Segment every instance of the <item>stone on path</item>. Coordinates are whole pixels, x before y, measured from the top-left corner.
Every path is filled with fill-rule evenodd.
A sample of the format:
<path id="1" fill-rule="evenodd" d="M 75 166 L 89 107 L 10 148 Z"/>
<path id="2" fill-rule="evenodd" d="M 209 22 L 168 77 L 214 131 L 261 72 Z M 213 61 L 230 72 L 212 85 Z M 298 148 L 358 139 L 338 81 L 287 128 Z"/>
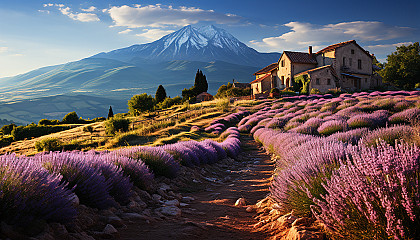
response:
<path id="1" fill-rule="evenodd" d="M 245 206 L 246 204 L 246 202 L 244 198 L 240 198 L 236 200 L 238 201 L 235 202 L 235 206 Z"/>

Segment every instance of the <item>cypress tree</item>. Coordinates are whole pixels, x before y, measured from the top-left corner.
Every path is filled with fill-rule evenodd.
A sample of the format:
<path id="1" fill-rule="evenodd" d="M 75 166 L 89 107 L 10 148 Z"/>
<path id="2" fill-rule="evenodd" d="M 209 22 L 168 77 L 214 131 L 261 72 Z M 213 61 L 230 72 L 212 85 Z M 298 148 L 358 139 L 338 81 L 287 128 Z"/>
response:
<path id="1" fill-rule="evenodd" d="M 155 95 L 155 99 L 157 103 L 159 103 L 163 101 L 164 101 L 164 100 L 167 96 L 166 91 L 162 85 L 158 85 L 160 86 L 158 87 Z"/>
<path id="2" fill-rule="evenodd" d="M 113 111 L 111 106 L 110 105 L 107 119 L 109 119 L 113 117 L 114 116 Z"/>

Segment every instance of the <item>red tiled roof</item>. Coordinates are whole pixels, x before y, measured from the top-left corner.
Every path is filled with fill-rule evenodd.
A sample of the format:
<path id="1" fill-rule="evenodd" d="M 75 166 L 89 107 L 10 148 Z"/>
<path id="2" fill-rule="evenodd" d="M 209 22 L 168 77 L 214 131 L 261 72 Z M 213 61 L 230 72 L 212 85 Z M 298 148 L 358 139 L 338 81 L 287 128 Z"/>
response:
<path id="1" fill-rule="evenodd" d="M 355 40 L 349 40 L 351 41 L 347 41 L 335 44 L 328 46 L 321 50 L 316 53 L 317 54 L 319 54 L 332 51 L 335 50 L 335 49 L 348 44 L 353 43 L 358 47 L 370 57 L 372 57 L 372 56 L 368 51 L 364 50 L 361 46 L 357 44 Z"/>
<path id="2" fill-rule="evenodd" d="M 332 67 L 331 65 L 325 65 L 327 66 L 322 66 L 317 68 L 311 69 L 305 71 L 294 75 L 294 77 L 295 77 L 306 74 L 316 71 L 321 70 L 327 68 L 329 68 L 333 76 L 337 78 L 338 80 L 338 77 L 335 71 Z"/>
<path id="3" fill-rule="evenodd" d="M 209 96 L 214 97 L 212 95 L 206 92 L 203 92 L 198 95 L 196 96 L 198 97 L 201 96 L 199 97 L 204 96 Z"/>
<path id="4" fill-rule="evenodd" d="M 284 51 L 283 54 L 284 54 L 289 58 L 292 63 L 302 63 L 313 64 L 317 64 L 317 62 L 313 54 L 312 57 L 307 53 L 299 52 Z"/>
<path id="5" fill-rule="evenodd" d="M 257 83 L 262 81 L 269 76 L 271 76 L 270 72 L 269 74 L 267 74 L 251 82 L 250 84 Z"/>
<path id="6" fill-rule="evenodd" d="M 271 73 L 271 71 L 272 71 L 277 68 L 278 68 L 278 63 L 276 62 L 277 63 L 273 63 L 258 71 L 253 74 L 253 75 L 257 75 L 265 73 Z"/>
<path id="7" fill-rule="evenodd" d="M 317 54 L 318 54 L 331 51 L 336 49 L 337 48 L 354 42 L 355 44 L 355 40 L 351 40 L 349 41 L 338 43 L 331 45 L 328 46 L 321 50 L 316 53 Z"/>

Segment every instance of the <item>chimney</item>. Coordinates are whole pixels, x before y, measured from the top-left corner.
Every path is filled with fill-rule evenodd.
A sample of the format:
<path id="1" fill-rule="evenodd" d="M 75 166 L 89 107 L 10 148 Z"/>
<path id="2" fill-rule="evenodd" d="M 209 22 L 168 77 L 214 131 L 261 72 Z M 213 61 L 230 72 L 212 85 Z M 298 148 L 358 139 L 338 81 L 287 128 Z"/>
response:
<path id="1" fill-rule="evenodd" d="M 312 58 L 312 46 L 309 46 L 308 49 L 308 53 L 310 58 Z"/>

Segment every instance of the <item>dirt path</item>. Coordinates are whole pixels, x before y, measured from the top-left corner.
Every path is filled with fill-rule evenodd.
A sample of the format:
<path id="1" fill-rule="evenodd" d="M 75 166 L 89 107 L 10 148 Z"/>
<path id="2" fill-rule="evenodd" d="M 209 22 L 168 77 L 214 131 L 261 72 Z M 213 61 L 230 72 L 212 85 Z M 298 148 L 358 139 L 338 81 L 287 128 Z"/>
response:
<path id="1" fill-rule="evenodd" d="M 225 162 L 207 166 L 202 166 L 207 169 L 205 181 L 198 182 L 196 181 L 191 182 L 193 191 L 187 193 L 180 191 L 183 196 L 189 196 L 195 199 L 186 206 L 181 207 L 182 212 L 180 217 L 163 217 L 163 220 L 149 223 L 142 220 L 126 223 L 127 228 L 119 231 L 120 239 L 181 239 L 185 240 L 192 239 L 264 239 L 268 238 L 262 232 L 253 232 L 253 225 L 258 221 L 254 219 L 256 211 L 246 212 L 247 206 L 235 207 L 235 203 L 238 198 L 246 198 L 246 205 L 253 205 L 259 200 L 267 196 L 270 178 L 274 167 L 273 163 L 268 155 L 262 150 L 258 146 L 250 137 L 242 137 L 243 151 L 237 161 Z"/>

